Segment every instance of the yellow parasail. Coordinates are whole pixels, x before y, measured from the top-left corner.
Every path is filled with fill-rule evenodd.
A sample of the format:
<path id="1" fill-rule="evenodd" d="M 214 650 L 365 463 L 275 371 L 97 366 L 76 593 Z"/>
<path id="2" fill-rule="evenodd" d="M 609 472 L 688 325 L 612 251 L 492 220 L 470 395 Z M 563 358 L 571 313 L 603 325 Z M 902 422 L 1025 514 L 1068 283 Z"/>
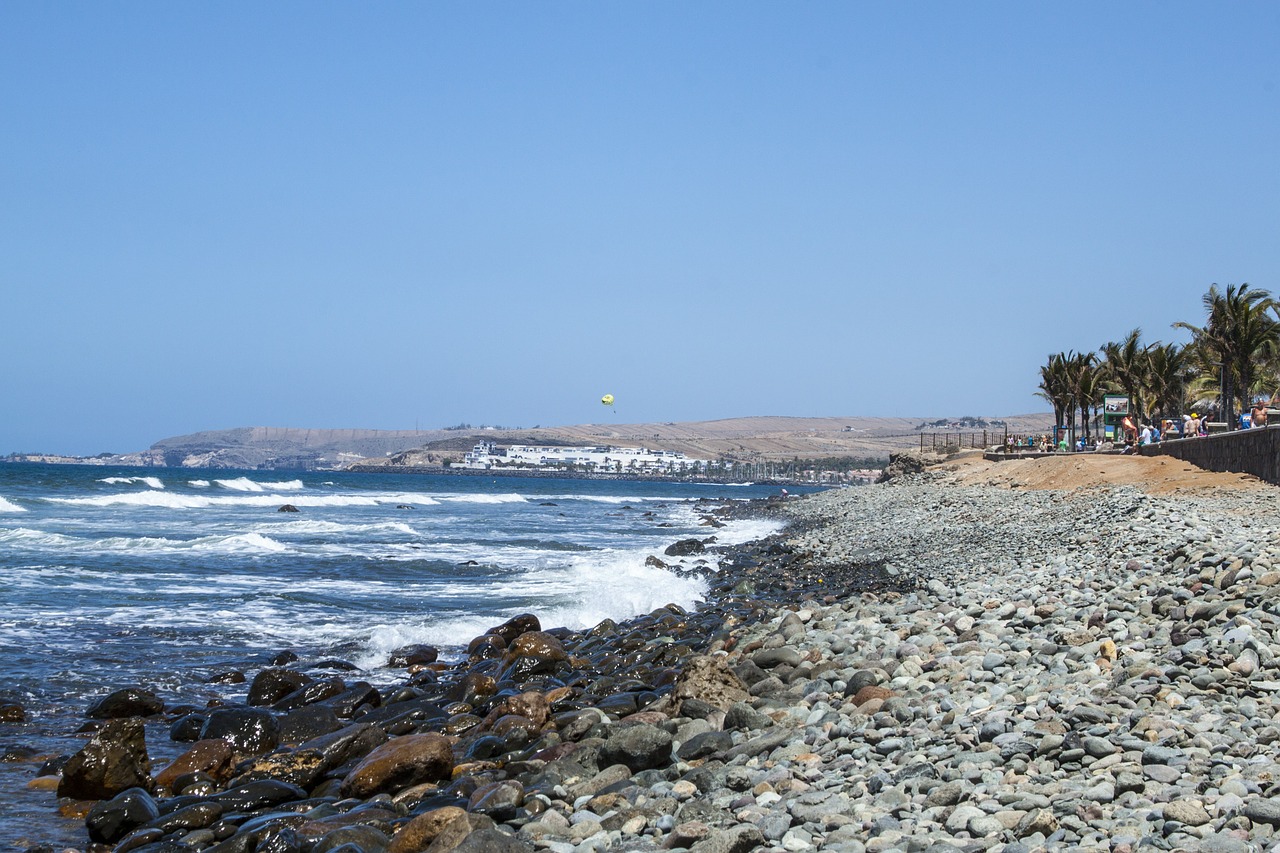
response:
<path id="1" fill-rule="evenodd" d="M 601 399 L 601 403 L 606 406 L 613 406 L 615 398 L 612 394 L 605 394 Z"/>

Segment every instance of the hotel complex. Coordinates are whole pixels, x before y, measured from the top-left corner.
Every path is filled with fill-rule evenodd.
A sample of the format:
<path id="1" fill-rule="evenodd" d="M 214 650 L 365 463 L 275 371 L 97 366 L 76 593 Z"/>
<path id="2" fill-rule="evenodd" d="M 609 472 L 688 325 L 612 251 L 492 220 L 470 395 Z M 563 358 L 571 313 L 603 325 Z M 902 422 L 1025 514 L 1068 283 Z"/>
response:
<path id="1" fill-rule="evenodd" d="M 674 474 L 704 472 L 709 460 L 687 458 L 683 453 L 671 451 L 657 451 L 640 448 L 604 446 L 583 447 L 516 445 L 501 448 L 490 442 L 480 442 L 452 467 L 483 470 L 498 468 L 519 468 L 540 470 L 587 471 L 623 474 Z"/>

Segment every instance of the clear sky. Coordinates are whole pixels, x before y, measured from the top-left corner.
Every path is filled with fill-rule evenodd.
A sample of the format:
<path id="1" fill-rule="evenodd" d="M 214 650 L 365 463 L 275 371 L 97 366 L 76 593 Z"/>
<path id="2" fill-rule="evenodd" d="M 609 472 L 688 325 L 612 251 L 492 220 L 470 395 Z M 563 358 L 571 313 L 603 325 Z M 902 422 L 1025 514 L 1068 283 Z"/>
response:
<path id="1" fill-rule="evenodd" d="M 1280 293 L 1280 3 L 542 2 L 537 3 L 93 2 L 0 3 L 0 451 L 131 452 L 167 435 L 238 426 L 433 428 L 464 422 L 514 426 L 711 419 L 751 415 L 999 415 L 1041 411 L 1037 370 L 1051 351 L 1092 349 L 1141 325 L 1147 340 L 1182 340 L 1169 324 L 1202 319 L 1201 297 L 1211 284 L 1243 283 Z"/>

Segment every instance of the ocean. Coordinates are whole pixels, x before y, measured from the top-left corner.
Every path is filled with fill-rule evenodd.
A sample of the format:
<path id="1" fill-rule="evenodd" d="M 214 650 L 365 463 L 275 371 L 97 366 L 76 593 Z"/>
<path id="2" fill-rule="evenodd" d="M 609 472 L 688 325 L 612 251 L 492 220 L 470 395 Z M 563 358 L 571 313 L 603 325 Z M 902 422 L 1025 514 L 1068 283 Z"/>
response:
<path id="1" fill-rule="evenodd" d="M 776 486 L 537 478 L 124 468 L 0 463 L 0 704 L 17 703 L 26 711 L 25 723 L 0 723 L 0 833 L 0 848 L 36 842 L 84 846 L 83 821 L 58 818 L 55 794 L 26 788 L 45 757 L 69 754 L 83 747 L 84 711 L 94 699 L 125 686 L 146 686 L 171 705 L 244 698 L 246 685 L 207 684 L 209 676 L 232 669 L 252 675 L 282 651 L 294 651 L 304 662 L 338 658 L 363 670 L 343 676 L 389 685 L 404 673 L 384 668 L 391 651 L 414 642 L 436 645 L 446 660 L 459 655 L 471 639 L 518 613 L 534 613 L 545 627 L 589 628 L 608 618 L 620 621 L 670 603 L 693 608 L 705 592 L 705 582 L 645 564 L 678 538 L 714 536 L 725 545 L 761 538 L 777 529 L 770 520 L 737 521 L 714 531 L 702 525 L 697 499 L 749 499 L 779 493 Z M 167 741 L 148 728 L 148 748 L 154 760 L 173 756 L 184 747 Z"/>

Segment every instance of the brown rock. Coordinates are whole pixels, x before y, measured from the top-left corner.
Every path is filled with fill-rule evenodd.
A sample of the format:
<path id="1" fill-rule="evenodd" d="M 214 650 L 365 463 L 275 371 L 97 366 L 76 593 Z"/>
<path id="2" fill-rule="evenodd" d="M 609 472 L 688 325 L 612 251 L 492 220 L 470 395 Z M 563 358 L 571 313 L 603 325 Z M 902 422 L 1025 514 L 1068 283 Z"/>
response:
<path id="1" fill-rule="evenodd" d="M 698 656 L 688 660 L 676 681 L 672 697 L 677 706 L 686 699 L 697 699 L 726 711 L 734 704 L 749 699 L 748 688 L 744 681 L 731 670 L 723 657 Z"/>
<path id="2" fill-rule="evenodd" d="M 62 779 L 58 787 L 58 796 L 89 800 L 108 799 L 132 787 L 138 787 L 150 792 L 154 790 L 154 783 L 149 774 L 150 763 L 146 748 L 143 719 L 135 717 L 109 720 L 80 752 L 73 755 L 64 766 Z"/>
<path id="3" fill-rule="evenodd" d="M 892 690 L 876 685 L 867 685 L 858 690 L 852 699 L 852 702 L 856 707 L 860 707 L 867 702 L 873 699 L 878 699 L 882 700 L 890 698 L 895 695 Z"/>
<path id="4" fill-rule="evenodd" d="M 443 848 L 452 849 L 472 830 L 466 813 L 462 808 L 449 806 L 424 813 L 415 817 L 395 833 L 388 848 L 388 853 L 421 853 L 434 843 L 437 838 L 441 839 Z"/>
<path id="5" fill-rule="evenodd" d="M 315 784 L 326 769 L 324 759 L 320 752 L 312 750 L 298 750 L 300 751 L 276 753 L 252 759 L 239 767 L 236 779 L 238 784 L 263 779 L 274 779 L 292 784 L 307 790 Z"/>
<path id="6" fill-rule="evenodd" d="M 546 696 L 536 691 L 530 691 L 514 696 L 508 697 L 500 702 L 486 720 L 486 728 L 491 721 L 507 715 L 516 715 L 526 718 L 536 727 L 541 727 L 546 723 L 550 715 L 550 703 Z"/>
<path id="7" fill-rule="evenodd" d="M 540 631 L 529 631 L 522 634 L 509 644 L 505 659 L 509 662 L 519 657 L 530 657 L 550 661 L 559 661 L 569 659 L 560 640 L 551 634 Z"/>
<path id="8" fill-rule="evenodd" d="M 539 731 L 539 727 L 526 717 L 514 714 L 507 714 L 495 720 L 489 730 L 495 735 L 504 739 L 509 747 L 523 745 L 532 741 Z"/>
<path id="9" fill-rule="evenodd" d="M 532 614 L 523 614 L 516 616 L 499 626 L 485 633 L 498 635 L 508 644 L 525 632 L 541 632 L 541 626 L 537 617 Z"/>
<path id="10" fill-rule="evenodd" d="M 453 768 L 452 746 L 455 738 L 436 734 L 422 734 L 397 737 L 375 749 L 348 774 L 341 786 L 342 796 L 365 797 L 382 792 L 393 792 L 418 783 L 450 779 Z"/>
<path id="11" fill-rule="evenodd" d="M 218 778 L 227 778 L 233 756 L 231 748 L 223 739 L 216 738 L 199 741 L 157 774 L 156 783 L 163 788 L 171 788 L 174 780 L 187 773 L 202 772 Z"/>

